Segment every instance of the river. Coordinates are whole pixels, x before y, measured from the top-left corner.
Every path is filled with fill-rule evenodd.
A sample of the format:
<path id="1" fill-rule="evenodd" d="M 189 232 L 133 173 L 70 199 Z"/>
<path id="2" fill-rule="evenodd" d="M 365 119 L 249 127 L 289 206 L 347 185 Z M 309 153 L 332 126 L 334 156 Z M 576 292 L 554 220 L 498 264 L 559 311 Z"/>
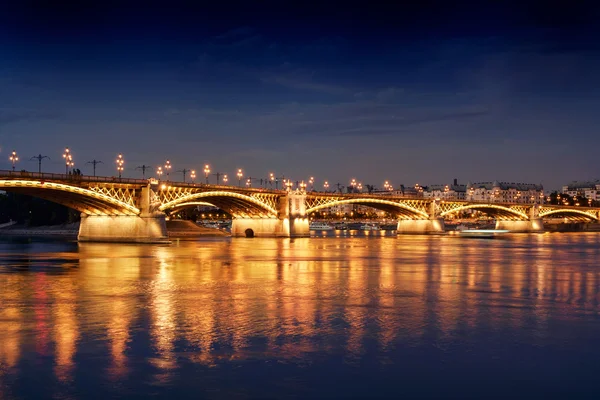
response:
<path id="1" fill-rule="evenodd" d="M 19 240 L 0 242 L 0 398 L 144 398 L 149 397 L 225 399 L 403 398 L 597 398 L 597 374 L 600 369 L 600 233 L 517 234 L 501 239 L 471 239 L 448 236 L 356 236 L 297 239 L 205 239 L 197 241 L 176 241 L 171 245 L 132 245 L 80 243 L 65 241 Z"/>

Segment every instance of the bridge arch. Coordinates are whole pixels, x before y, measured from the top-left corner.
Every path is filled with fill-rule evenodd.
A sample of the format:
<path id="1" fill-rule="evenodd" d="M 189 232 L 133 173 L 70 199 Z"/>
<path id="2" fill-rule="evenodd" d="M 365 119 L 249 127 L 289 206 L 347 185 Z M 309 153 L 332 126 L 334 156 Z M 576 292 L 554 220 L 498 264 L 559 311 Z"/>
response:
<path id="1" fill-rule="evenodd" d="M 189 194 L 165 203 L 160 206 L 158 210 L 165 211 L 180 208 L 185 204 L 190 204 L 201 202 L 217 207 L 225 211 L 234 216 L 255 217 L 276 217 L 278 212 L 274 207 L 254 197 L 244 194 L 236 192 L 218 190 L 214 191 L 202 192 Z"/>
<path id="2" fill-rule="evenodd" d="M 194 207 L 202 206 L 217 207 L 217 206 L 212 203 L 200 201 L 191 201 L 189 202 L 181 203 L 174 206 L 164 211 L 175 212 L 180 211 L 187 208 Z"/>
<path id="3" fill-rule="evenodd" d="M 461 206 L 448 210 L 441 212 L 439 216 L 444 217 L 456 213 L 463 211 L 470 210 L 474 210 L 483 212 L 488 214 L 501 216 L 507 218 L 512 219 L 525 220 L 529 220 L 529 216 L 521 211 L 517 210 L 504 206 L 496 204 L 466 204 Z"/>
<path id="4" fill-rule="evenodd" d="M 582 218 L 582 217 L 586 219 L 591 220 L 599 221 L 600 219 L 599 215 L 594 215 L 588 212 L 582 210 L 572 209 L 556 209 L 550 210 L 540 212 L 539 217 L 544 218 L 550 216 L 566 216 L 567 218 L 572 216 Z"/>
<path id="5" fill-rule="evenodd" d="M 67 184 L 51 182 L 44 182 L 37 180 L 0 180 L 0 189 L 9 192 L 23 194 L 51 201 L 76 210 L 88 215 L 122 215 L 135 216 L 140 214 L 140 210 L 136 207 L 132 205 L 102 193 L 80 187 Z"/>
<path id="6" fill-rule="evenodd" d="M 410 205 L 392 201 L 391 200 L 375 198 L 354 198 L 350 199 L 341 199 L 316 205 L 306 210 L 307 214 L 326 208 L 347 204 L 353 204 L 371 207 L 385 211 L 399 212 L 403 217 L 417 217 L 420 219 L 428 219 L 429 215 L 424 211 L 410 206 Z"/>

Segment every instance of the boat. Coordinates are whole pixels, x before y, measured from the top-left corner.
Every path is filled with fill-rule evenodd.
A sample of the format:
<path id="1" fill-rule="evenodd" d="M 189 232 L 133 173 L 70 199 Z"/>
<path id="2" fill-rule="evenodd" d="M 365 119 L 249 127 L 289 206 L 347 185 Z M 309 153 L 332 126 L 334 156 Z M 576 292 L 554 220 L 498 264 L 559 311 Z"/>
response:
<path id="1" fill-rule="evenodd" d="M 330 225 L 326 223 L 322 222 L 310 222 L 309 227 L 310 230 L 321 231 L 329 230 L 333 230 L 333 227 Z"/>
<path id="2" fill-rule="evenodd" d="M 363 230 L 380 230 L 380 226 L 376 224 L 372 223 L 366 223 L 362 225 L 361 225 L 360 229 Z"/>
<path id="3" fill-rule="evenodd" d="M 348 230 L 348 226 L 344 223 L 335 223 L 333 227 L 336 230 Z"/>
<path id="4" fill-rule="evenodd" d="M 485 229 L 469 229 L 463 225 L 459 225 L 453 233 L 461 237 L 487 238 L 493 238 L 501 236 L 509 232 L 509 230 Z"/>
<path id="5" fill-rule="evenodd" d="M 214 222 L 210 223 L 205 223 L 204 222 L 203 227 L 208 228 L 219 229 L 221 228 L 219 224 Z"/>

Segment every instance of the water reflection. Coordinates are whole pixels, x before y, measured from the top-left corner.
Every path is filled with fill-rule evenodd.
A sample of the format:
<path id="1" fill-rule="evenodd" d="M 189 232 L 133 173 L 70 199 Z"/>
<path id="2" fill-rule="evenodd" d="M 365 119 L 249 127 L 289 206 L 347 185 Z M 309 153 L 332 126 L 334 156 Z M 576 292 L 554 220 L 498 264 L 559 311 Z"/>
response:
<path id="1" fill-rule="evenodd" d="M 254 240 L 182 241 L 170 246 L 127 246 L 103 244 L 83 244 L 49 258 L 48 265 L 40 270 L 32 267 L 31 260 L 46 251 L 43 243 L 23 253 L 20 247 L 3 248 L 2 259 L 12 261 L 0 268 L 0 378 L 25 373 L 26 369 L 19 367 L 24 360 L 52 358 L 54 376 L 59 383 L 73 382 L 82 368 L 101 368 L 108 373 L 95 377 L 100 388 L 104 378 L 114 383 L 137 377 L 138 381 L 160 386 L 173 386 L 190 365 L 215 367 L 246 362 L 280 363 L 305 367 L 326 359 L 341 359 L 345 365 L 360 369 L 366 360 L 374 358 L 381 369 L 399 363 L 399 349 L 430 348 L 447 353 L 456 345 L 478 345 L 478 337 L 493 337 L 510 332 L 524 345 L 557 344 L 570 337 L 570 329 L 549 330 L 560 323 L 582 324 L 599 313 L 599 234 L 574 235 L 516 235 L 505 241 L 465 240 L 449 237 L 314 238 L 298 240 Z"/>

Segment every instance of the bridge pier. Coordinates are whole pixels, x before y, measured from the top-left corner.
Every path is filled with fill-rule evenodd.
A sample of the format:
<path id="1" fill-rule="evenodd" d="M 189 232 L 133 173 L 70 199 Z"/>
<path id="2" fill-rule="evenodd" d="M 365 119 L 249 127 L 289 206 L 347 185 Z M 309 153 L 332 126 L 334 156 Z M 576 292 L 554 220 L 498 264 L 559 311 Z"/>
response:
<path id="1" fill-rule="evenodd" d="M 526 221 L 509 221 L 497 220 L 495 228 L 501 230 L 506 230 L 517 233 L 544 232 L 544 227 L 543 222 L 541 218 L 533 218 Z"/>
<path id="2" fill-rule="evenodd" d="M 419 220 L 398 220 L 397 234 L 428 234 L 441 233 L 445 232 L 445 224 L 443 218 L 433 218 L 435 219 Z"/>
<path id="3" fill-rule="evenodd" d="M 109 242 L 132 243 L 170 243 L 166 227 L 165 214 L 144 217 L 138 216 L 110 216 L 96 215 L 90 216 L 82 213 L 79 231 L 78 240 L 82 242 Z"/>
<path id="4" fill-rule="evenodd" d="M 231 235 L 235 237 L 307 237 L 310 235 L 308 218 L 294 218 L 290 219 L 266 218 L 255 218 L 239 219 L 239 218 L 232 221 Z"/>
<path id="5" fill-rule="evenodd" d="M 232 222 L 232 228 L 231 232 L 232 236 L 241 237 L 310 237 L 309 220 L 306 211 L 306 207 L 305 203 L 306 193 L 302 192 L 288 192 L 287 195 L 280 198 L 278 206 L 278 215 L 271 218 L 235 218 Z"/>
<path id="6" fill-rule="evenodd" d="M 89 215 L 82 212 L 78 238 L 78 241 L 85 242 L 105 242 L 128 243 L 170 243 L 166 226 L 166 216 L 163 212 L 157 211 L 152 211 L 152 206 L 150 202 L 151 188 L 148 186 L 142 188 L 138 195 L 138 202 L 141 213 L 138 215 L 120 216 L 102 215 Z"/>

